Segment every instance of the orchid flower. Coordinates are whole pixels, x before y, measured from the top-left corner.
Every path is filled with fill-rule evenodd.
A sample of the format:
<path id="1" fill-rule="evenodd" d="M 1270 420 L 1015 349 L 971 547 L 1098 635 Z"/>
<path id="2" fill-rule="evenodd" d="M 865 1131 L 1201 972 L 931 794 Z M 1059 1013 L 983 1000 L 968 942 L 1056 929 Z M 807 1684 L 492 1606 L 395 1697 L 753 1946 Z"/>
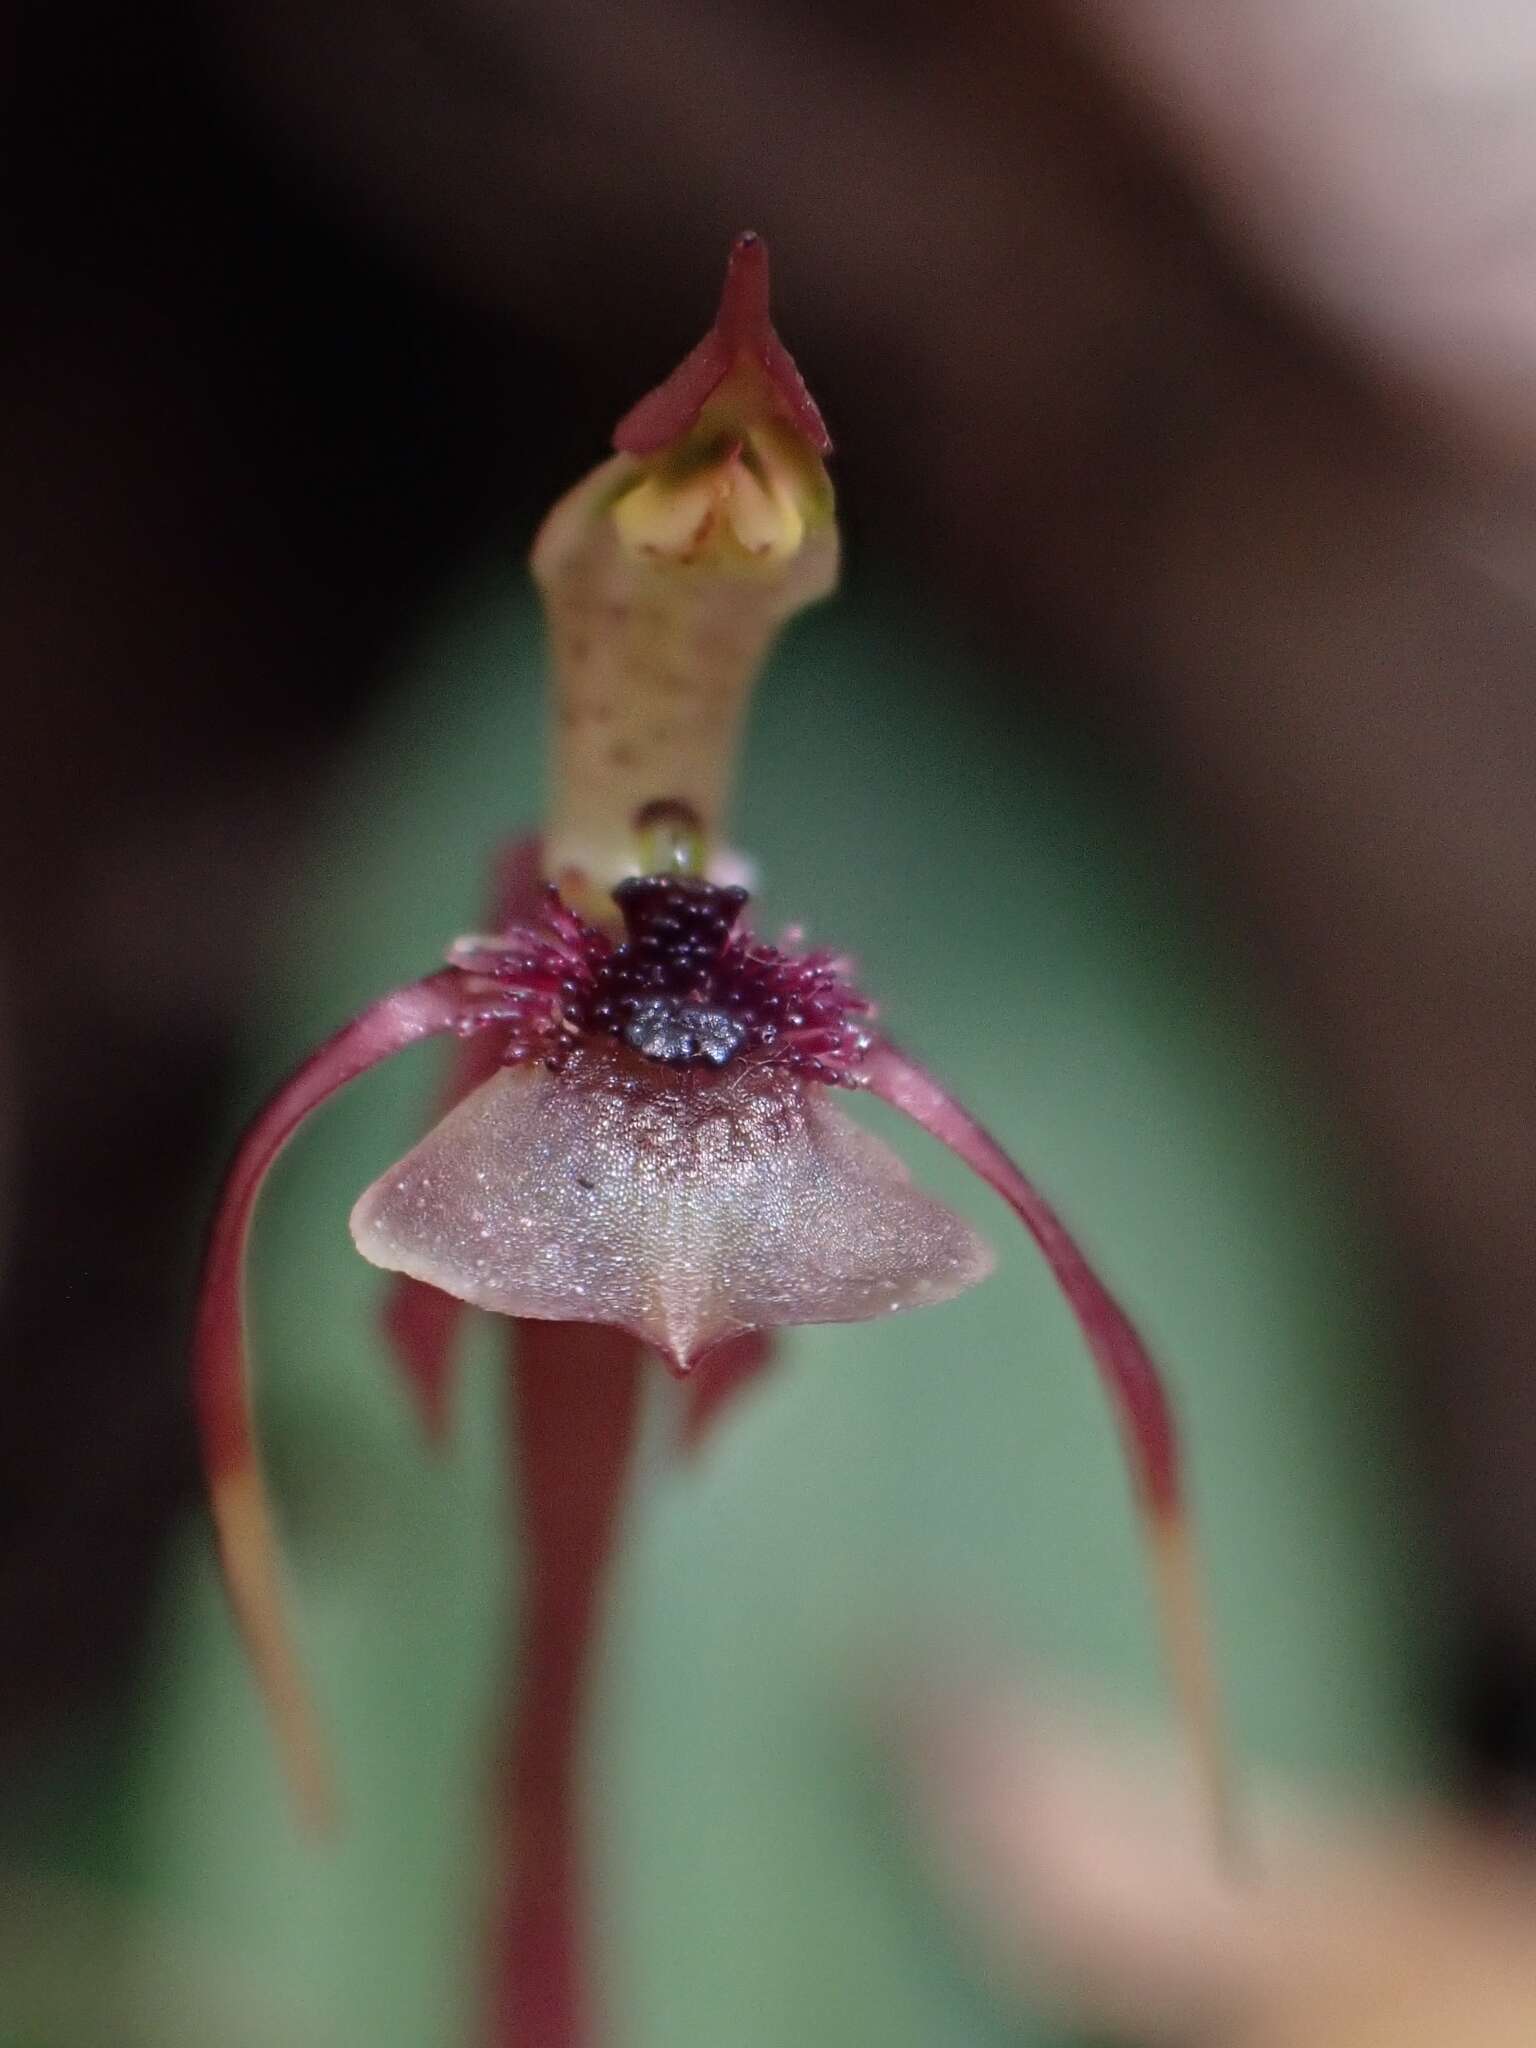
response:
<path id="1" fill-rule="evenodd" d="M 322 1046 L 274 1095 L 245 1134 L 224 1189 L 208 1247 L 195 1338 L 196 1397 L 224 1574 L 302 1814 L 322 1827 L 333 1813 L 332 1776 L 288 1624 L 253 1431 L 244 1305 L 248 1229 L 263 1181 L 290 1135 L 333 1093 L 399 1052 L 433 1036 L 464 1041 L 447 1115 L 358 1199 L 351 1228 L 361 1254 L 399 1277 L 388 1327 L 429 1422 L 441 1421 L 454 1320 L 465 1303 L 515 1320 L 535 1520 L 570 1431 L 582 1430 L 586 1504 L 567 1526 L 549 1509 L 529 1540 L 562 1585 L 550 1628 L 586 1633 L 634 1403 L 615 1366 L 650 1351 L 680 1380 L 704 1384 L 782 1325 L 860 1320 L 941 1304 L 986 1277 L 993 1255 L 971 1225 L 916 1186 L 903 1162 L 841 1106 L 862 1092 L 882 1099 L 950 1149 L 1001 1196 L 1040 1248 L 1078 1322 L 1124 1432 L 1176 1687 L 1220 1833 L 1229 1833 L 1229 1800 L 1169 1396 L 1144 1344 L 1060 1218 L 1021 1170 L 933 1076 L 883 1034 L 846 958 L 789 934 L 770 944 L 753 927 L 750 897 L 721 834 L 748 693 L 783 621 L 834 586 L 838 545 L 823 421 L 769 320 L 766 249 L 748 234 L 734 244 L 716 323 L 678 369 L 619 423 L 614 454 L 553 509 L 532 552 L 549 628 L 556 699 L 551 807 L 541 839 L 516 846 L 504 867 L 489 932 L 454 940 L 442 967 L 382 997 Z M 548 1667 L 541 1734 L 524 1743 L 526 1811 L 546 1796 L 578 1676 L 568 1646 Z M 578 1383 L 589 1362 L 603 1391 Z"/>

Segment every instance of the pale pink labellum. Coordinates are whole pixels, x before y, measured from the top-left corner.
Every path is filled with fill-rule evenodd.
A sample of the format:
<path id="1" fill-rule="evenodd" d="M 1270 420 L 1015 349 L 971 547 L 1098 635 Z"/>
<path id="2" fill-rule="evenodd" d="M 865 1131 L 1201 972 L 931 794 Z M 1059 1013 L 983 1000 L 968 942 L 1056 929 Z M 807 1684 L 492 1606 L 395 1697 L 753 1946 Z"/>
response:
<path id="1" fill-rule="evenodd" d="M 353 1237 L 364 1256 L 485 1308 L 520 1317 L 618 1324 L 645 1340 L 680 1374 L 718 1345 L 751 1329 L 859 1320 L 947 1301 L 990 1271 L 992 1254 L 970 1225 L 915 1187 L 898 1157 L 833 1106 L 824 1087 L 773 1065 L 731 1064 L 718 1070 L 668 1068 L 610 1044 L 581 1047 L 554 1073 L 543 1067 L 509 1068 L 474 1093 L 362 1197 L 352 1216 Z"/>

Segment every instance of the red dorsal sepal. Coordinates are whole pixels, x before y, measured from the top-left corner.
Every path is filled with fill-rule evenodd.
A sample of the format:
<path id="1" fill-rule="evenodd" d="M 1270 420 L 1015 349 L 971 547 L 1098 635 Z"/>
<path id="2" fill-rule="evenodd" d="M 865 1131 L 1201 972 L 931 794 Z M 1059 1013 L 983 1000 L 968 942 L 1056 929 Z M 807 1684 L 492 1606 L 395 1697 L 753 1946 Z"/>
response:
<path id="1" fill-rule="evenodd" d="M 795 364 L 772 325 L 769 307 L 769 264 L 766 244 L 754 231 L 739 234 L 731 249 L 719 307 L 712 328 L 664 382 L 639 401 L 621 420 L 612 435 L 615 450 L 641 457 L 657 454 L 694 428 L 708 403 L 735 372 L 741 380 L 745 410 L 761 407 L 761 417 L 782 419 L 821 457 L 831 452 L 831 442 L 823 418 Z"/>

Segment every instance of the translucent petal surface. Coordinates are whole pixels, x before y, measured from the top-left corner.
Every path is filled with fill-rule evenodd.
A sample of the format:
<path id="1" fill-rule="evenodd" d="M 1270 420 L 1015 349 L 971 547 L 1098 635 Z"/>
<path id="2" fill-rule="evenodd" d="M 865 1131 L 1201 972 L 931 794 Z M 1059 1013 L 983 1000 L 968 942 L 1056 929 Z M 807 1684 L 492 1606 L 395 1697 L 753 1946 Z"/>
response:
<path id="1" fill-rule="evenodd" d="M 373 1263 L 418 1277 L 480 1306 L 519 1316 L 621 1324 L 685 1369 L 721 1340 L 755 1327 L 858 1320 L 947 1300 L 986 1276 L 992 1253 L 966 1222 L 916 1188 L 896 1155 L 834 1107 L 825 1091 L 763 1066 L 675 1071 L 604 1048 L 579 1051 L 558 1075 L 533 1067 L 506 1070 L 469 1097 L 362 1197 L 351 1219 L 357 1246 Z"/>

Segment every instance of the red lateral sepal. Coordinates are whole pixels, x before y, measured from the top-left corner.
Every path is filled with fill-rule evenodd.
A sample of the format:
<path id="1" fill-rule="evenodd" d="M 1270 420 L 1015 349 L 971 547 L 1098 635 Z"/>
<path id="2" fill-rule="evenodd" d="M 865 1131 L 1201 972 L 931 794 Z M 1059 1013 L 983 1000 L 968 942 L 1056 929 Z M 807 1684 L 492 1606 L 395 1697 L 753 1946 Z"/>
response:
<path id="1" fill-rule="evenodd" d="M 253 1212 L 267 1174 L 298 1127 L 333 1094 L 366 1071 L 423 1039 L 447 1033 L 465 1035 L 498 1021 L 506 1005 L 502 995 L 456 969 L 445 969 L 385 996 L 332 1036 L 280 1087 L 249 1126 L 236 1152 L 213 1222 L 202 1271 L 193 1345 L 193 1389 L 214 1521 L 227 1588 L 259 1679 L 296 1803 L 307 1825 L 323 1831 L 334 1816 L 332 1779 L 316 1717 L 284 1610 L 271 1517 L 254 1440 L 246 1333 L 246 1250 Z"/>
<path id="2" fill-rule="evenodd" d="M 1167 1387 L 1143 1340 L 1050 1204 L 988 1133 L 923 1069 L 885 1041 L 873 1046 L 862 1071 L 870 1091 L 920 1125 L 988 1183 L 1014 1211 L 1042 1252 L 1081 1330 L 1116 1410 L 1135 1489 L 1156 1612 L 1169 1675 L 1208 1809 L 1214 1844 L 1230 1870 L 1243 1869 L 1245 1857 L 1232 1780 L 1223 1708 L 1210 1652 L 1205 1598 L 1187 1507 L 1177 1432 Z"/>
<path id="3" fill-rule="evenodd" d="M 1095 1272 L 1054 1208 L 995 1141 L 932 1076 L 886 1041 L 873 1047 L 861 1071 L 871 1091 L 916 1122 L 960 1158 L 1012 1208 L 1043 1254 L 1080 1328 L 1120 1416 L 1140 1496 L 1151 1513 L 1178 1511 L 1180 1490 L 1179 1453 L 1172 1407 L 1161 1375 L 1133 1324 Z"/>

